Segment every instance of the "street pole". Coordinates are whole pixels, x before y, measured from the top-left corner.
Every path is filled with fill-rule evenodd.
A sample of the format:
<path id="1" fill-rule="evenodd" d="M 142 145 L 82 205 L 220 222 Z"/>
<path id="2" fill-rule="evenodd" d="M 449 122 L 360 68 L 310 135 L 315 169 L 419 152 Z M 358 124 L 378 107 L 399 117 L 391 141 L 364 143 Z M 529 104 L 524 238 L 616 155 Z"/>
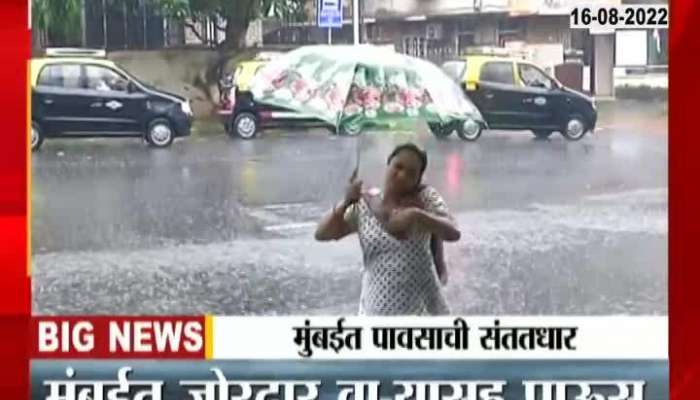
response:
<path id="1" fill-rule="evenodd" d="M 148 47 L 148 43 L 147 27 L 148 29 L 147 22 L 147 7 L 146 0 L 142 0 L 143 8 L 142 6 L 143 24 L 143 48 L 145 51 Z"/>
<path id="2" fill-rule="evenodd" d="M 328 45 L 332 45 L 332 29 L 330 26 L 328 29 Z"/>
<path id="3" fill-rule="evenodd" d="M 87 43 L 86 22 L 86 2 L 85 0 L 81 0 L 81 31 L 82 35 L 81 40 L 82 47 L 85 48 L 87 47 Z"/>
<path id="4" fill-rule="evenodd" d="M 108 47 L 108 43 L 107 22 L 107 17 L 106 0 L 102 0 L 102 13 L 103 35 L 103 44 L 105 51 Z"/>
<path id="5" fill-rule="evenodd" d="M 123 5 L 124 25 L 124 49 L 128 49 L 128 40 L 129 42 L 128 35 L 128 26 L 127 7 L 127 3 L 123 1 Z"/>
<path id="6" fill-rule="evenodd" d="M 354 45 L 360 44 L 360 17 L 359 13 L 360 7 L 360 0 L 351 0 L 353 3 L 353 41 Z"/>

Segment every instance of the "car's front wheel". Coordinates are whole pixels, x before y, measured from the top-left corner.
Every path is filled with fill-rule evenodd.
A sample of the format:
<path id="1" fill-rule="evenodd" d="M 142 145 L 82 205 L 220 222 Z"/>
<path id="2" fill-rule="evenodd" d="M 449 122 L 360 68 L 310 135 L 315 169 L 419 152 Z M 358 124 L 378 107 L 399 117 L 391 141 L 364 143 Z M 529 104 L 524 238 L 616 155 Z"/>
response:
<path id="1" fill-rule="evenodd" d="M 459 124 L 457 127 L 457 133 L 460 138 L 466 141 L 475 141 L 481 136 L 483 129 L 480 123 L 472 119 L 467 119 L 469 120 L 459 122 Z"/>
<path id="2" fill-rule="evenodd" d="M 570 117 L 563 127 L 561 132 L 563 136 L 567 139 L 571 141 L 575 141 L 579 140 L 584 137 L 587 132 L 586 124 L 582 117 L 577 115 L 575 115 Z"/>
<path id="3" fill-rule="evenodd" d="M 439 139 L 443 139 L 448 137 L 452 134 L 455 129 L 453 124 L 429 123 L 428 125 L 430 130 L 435 137 Z"/>
<path id="4" fill-rule="evenodd" d="M 164 148 L 170 146 L 174 139 L 174 133 L 170 123 L 167 119 L 159 118 L 149 122 L 146 134 L 146 140 L 151 147 Z"/>
<path id="5" fill-rule="evenodd" d="M 31 151 L 37 151 L 41 146 L 43 142 L 43 133 L 38 123 L 32 121 L 31 126 L 31 134 L 30 139 Z"/>
<path id="6" fill-rule="evenodd" d="M 253 139 L 256 135 L 258 131 L 258 124 L 256 116 L 252 113 L 248 112 L 242 112 L 237 114 L 233 122 L 232 131 L 239 137 L 246 140 Z"/>

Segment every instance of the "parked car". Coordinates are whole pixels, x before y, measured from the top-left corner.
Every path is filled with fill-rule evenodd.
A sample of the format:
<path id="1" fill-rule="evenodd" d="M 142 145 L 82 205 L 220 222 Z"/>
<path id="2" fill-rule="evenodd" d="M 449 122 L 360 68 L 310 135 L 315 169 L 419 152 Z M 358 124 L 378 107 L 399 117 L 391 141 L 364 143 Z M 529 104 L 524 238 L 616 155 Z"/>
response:
<path id="1" fill-rule="evenodd" d="M 535 64 L 521 59 L 489 55 L 468 55 L 457 60 L 445 62 L 442 66 L 443 70 L 460 84 L 470 98 L 479 109 L 490 129 L 519 130 L 530 130 L 539 138 L 547 138 L 554 132 L 559 132 L 568 140 L 578 140 L 595 128 L 597 117 L 595 99 L 566 87 L 550 76 Z"/>
<path id="2" fill-rule="evenodd" d="M 193 115 L 189 101 L 182 97 L 155 88 L 139 80 L 115 63 L 105 58 L 105 51 L 78 49 L 48 49 L 45 57 L 33 58 L 30 63 L 30 78 L 32 107 L 31 126 L 31 150 L 38 150 L 45 139 L 56 137 L 143 137 L 152 147 L 168 147 L 176 137 L 190 135 Z"/>

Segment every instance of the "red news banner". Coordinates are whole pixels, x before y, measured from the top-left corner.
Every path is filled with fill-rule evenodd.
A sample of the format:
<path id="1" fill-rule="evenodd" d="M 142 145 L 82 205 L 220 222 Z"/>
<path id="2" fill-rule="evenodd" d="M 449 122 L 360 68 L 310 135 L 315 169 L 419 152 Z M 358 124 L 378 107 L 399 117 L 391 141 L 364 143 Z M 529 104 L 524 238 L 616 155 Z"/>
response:
<path id="1" fill-rule="evenodd" d="M 33 359 L 147 359 L 151 358 L 170 359 L 204 359 L 206 354 L 205 317 L 75 317 L 42 317 L 33 319 Z"/>

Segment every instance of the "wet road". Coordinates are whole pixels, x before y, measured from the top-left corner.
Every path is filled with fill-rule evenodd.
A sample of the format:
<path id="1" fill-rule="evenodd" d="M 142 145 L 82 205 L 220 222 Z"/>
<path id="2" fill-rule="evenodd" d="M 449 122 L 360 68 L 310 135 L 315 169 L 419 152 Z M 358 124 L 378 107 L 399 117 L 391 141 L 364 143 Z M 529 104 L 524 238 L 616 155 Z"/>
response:
<path id="1" fill-rule="evenodd" d="M 454 138 L 439 142 L 426 133 L 365 136 L 361 138 L 333 138 L 325 132 L 270 132 L 255 141 L 232 140 L 222 134 L 196 136 L 175 142 L 169 150 L 151 150 L 137 140 L 49 140 L 33 158 L 32 224 L 34 311 L 42 314 L 139 313 L 158 314 L 206 313 L 225 314 L 300 314 L 355 313 L 359 299 L 361 255 L 356 237 L 333 243 L 316 243 L 312 236 L 316 219 L 340 197 L 360 147 L 362 178 L 369 183 L 380 183 L 386 156 L 396 144 L 412 139 L 425 147 L 430 157 L 426 180 L 443 194 L 464 232 L 460 243 L 446 245 L 451 280 L 445 290 L 453 312 L 465 314 L 667 314 L 667 179 L 668 141 L 665 115 L 660 106 L 635 103 L 612 103 L 601 106 L 599 131 L 573 144 L 556 135 L 549 141 L 535 141 L 530 133 L 486 132 L 476 144 Z"/>

